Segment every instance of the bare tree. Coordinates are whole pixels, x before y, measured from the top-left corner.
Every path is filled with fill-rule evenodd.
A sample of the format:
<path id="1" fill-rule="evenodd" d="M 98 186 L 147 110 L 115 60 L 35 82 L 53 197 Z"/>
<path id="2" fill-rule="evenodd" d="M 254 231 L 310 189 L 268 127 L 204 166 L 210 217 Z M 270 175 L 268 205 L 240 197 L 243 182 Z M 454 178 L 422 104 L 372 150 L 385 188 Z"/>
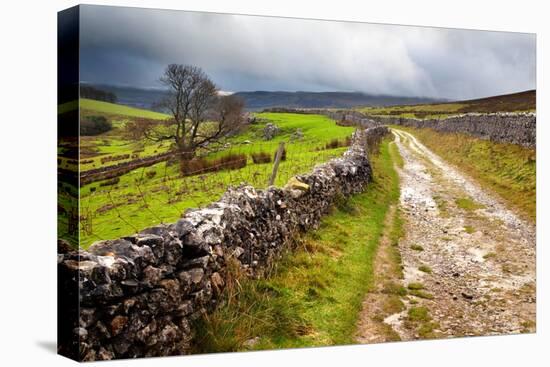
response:
<path id="1" fill-rule="evenodd" d="M 226 136 L 238 131 L 242 127 L 243 121 L 244 100 L 242 98 L 232 95 L 217 97 L 217 100 L 212 109 L 210 116 L 213 121 L 217 121 L 217 125 L 216 127 L 220 135 Z"/>
<path id="2" fill-rule="evenodd" d="M 160 81 L 169 88 L 168 94 L 159 105 L 171 113 L 171 118 L 160 124 L 147 119 L 139 119 L 127 125 L 127 129 L 130 136 L 135 138 L 139 137 L 155 141 L 172 141 L 180 156 L 183 170 L 189 161 L 194 158 L 198 149 L 219 141 L 222 138 L 240 127 L 242 117 L 243 103 L 237 97 L 231 96 L 219 97 L 217 88 L 211 79 L 198 67 L 186 65 L 170 64 L 166 69 Z"/>

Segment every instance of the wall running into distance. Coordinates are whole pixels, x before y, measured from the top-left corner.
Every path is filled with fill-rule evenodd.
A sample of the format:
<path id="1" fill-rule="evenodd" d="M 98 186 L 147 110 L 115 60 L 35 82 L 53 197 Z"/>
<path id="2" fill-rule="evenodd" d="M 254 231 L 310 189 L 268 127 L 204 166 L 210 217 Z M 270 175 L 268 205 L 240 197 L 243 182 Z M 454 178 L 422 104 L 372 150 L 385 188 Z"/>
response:
<path id="1" fill-rule="evenodd" d="M 229 275 L 228 264 L 237 264 L 249 277 L 261 277 L 281 254 L 283 249 L 292 247 L 295 234 L 317 227 L 336 199 L 366 190 L 372 178 L 372 171 L 367 149 L 377 144 L 389 131 L 385 126 L 358 130 L 354 134 L 350 148 L 341 157 L 317 166 L 311 173 L 294 177 L 284 188 L 270 187 L 265 190 L 257 190 L 250 186 L 242 186 L 228 189 L 221 199 L 202 209 L 188 210 L 176 223 L 148 228 L 136 234 L 119 239 L 96 242 L 88 250 L 72 251 L 61 242 L 58 251 L 58 286 L 63 297 L 59 299 L 60 316 L 58 348 L 59 353 L 74 359 L 85 361 L 185 354 L 189 352 L 193 337 L 193 321 L 212 311 L 223 299 L 223 291 Z"/>

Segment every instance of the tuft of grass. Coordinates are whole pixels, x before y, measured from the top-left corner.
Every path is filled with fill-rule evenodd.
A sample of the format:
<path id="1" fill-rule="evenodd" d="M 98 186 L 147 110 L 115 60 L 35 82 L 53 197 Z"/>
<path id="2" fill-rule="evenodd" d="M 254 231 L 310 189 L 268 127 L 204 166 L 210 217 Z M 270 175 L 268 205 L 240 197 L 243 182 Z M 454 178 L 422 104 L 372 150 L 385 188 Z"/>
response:
<path id="1" fill-rule="evenodd" d="M 413 283 L 409 283 L 407 287 L 409 291 L 409 294 L 420 298 L 429 299 L 433 299 L 433 295 L 430 294 L 424 291 L 423 292 L 424 286 L 422 283 L 416 282 L 411 282 Z"/>
<path id="2" fill-rule="evenodd" d="M 398 313 L 404 310 L 404 306 L 405 307 L 403 303 L 399 297 L 393 297 L 388 299 L 388 300 L 384 305 L 384 306 L 383 310 L 385 315 L 390 315 Z"/>
<path id="3" fill-rule="evenodd" d="M 422 324 L 421 324 L 419 328 L 418 329 L 418 333 L 421 338 L 426 339 L 432 339 L 437 337 L 437 335 L 434 331 L 434 329 L 439 328 L 439 323 L 435 322 L 426 322 Z"/>
<path id="4" fill-rule="evenodd" d="M 382 330 L 385 336 L 385 340 L 389 342 L 400 341 L 401 341 L 401 337 L 399 335 L 391 326 L 387 324 L 382 322 L 381 324 Z"/>
<path id="5" fill-rule="evenodd" d="M 386 282 L 382 291 L 387 294 L 391 294 L 400 296 L 404 296 L 408 293 L 406 288 L 403 286 L 394 282 Z"/>
<path id="6" fill-rule="evenodd" d="M 429 266 L 425 265 L 421 265 L 418 269 L 423 272 L 426 273 L 430 274 L 432 273 L 432 269 Z"/>
<path id="7" fill-rule="evenodd" d="M 433 299 L 434 297 L 433 295 L 422 290 L 413 289 L 415 290 L 409 290 L 409 294 L 420 298 L 427 299 Z"/>
<path id="8" fill-rule="evenodd" d="M 424 251 L 424 249 L 421 245 L 417 244 L 415 244 L 410 246 L 411 249 L 417 251 Z"/>
<path id="9" fill-rule="evenodd" d="M 398 177 L 394 169 L 387 141 L 382 141 L 379 157 L 372 156 L 373 171 L 378 175 L 366 192 L 350 197 L 348 206 L 353 207 L 352 214 L 337 207 L 323 220 L 319 229 L 303 236 L 299 242 L 306 244 L 284 254 L 268 279 L 260 280 L 244 279 L 240 282 L 241 287 L 232 300 L 221 306 L 210 315 L 199 322 L 195 348 L 197 352 L 218 352 L 248 349 L 271 349 L 296 347 L 349 344 L 354 342 L 354 334 L 364 295 L 373 285 L 373 262 L 378 242 L 383 232 L 385 219 L 389 207 L 397 202 L 399 197 Z M 250 347 L 246 342 L 257 338 L 257 342 Z M 396 309 L 402 307 L 396 302 L 388 306 Z"/>
<path id="10" fill-rule="evenodd" d="M 488 259 L 494 258 L 498 255 L 496 253 L 492 252 L 486 254 L 482 257 L 487 260 Z"/>
<path id="11" fill-rule="evenodd" d="M 467 226 L 464 226 L 464 229 L 466 233 L 471 234 L 475 232 L 476 231 L 474 227 L 469 225 L 465 225 Z"/>
<path id="12" fill-rule="evenodd" d="M 226 305 L 221 307 L 213 315 L 206 315 L 196 323 L 195 352 L 210 352 L 214 351 L 223 352 L 237 351 L 244 349 L 246 341 L 252 339 L 254 335 L 272 335 L 276 337 L 295 337 L 308 334 L 312 328 L 303 315 L 304 305 L 289 297 L 286 289 L 277 287 L 266 281 L 259 280 L 255 282 L 245 280 L 238 290 L 238 294 L 233 294 Z"/>
<path id="13" fill-rule="evenodd" d="M 416 282 L 411 282 L 413 283 L 409 283 L 407 287 L 410 290 L 419 290 L 424 289 L 424 287 L 422 283 Z"/>
<path id="14" fill-rule="evenodd" d="M 522 147 L 517 145 L 497 143 L 480 139 L 463 134 L 440 133 L 430 129 L 414 129 L 400 126 L 396 128 L 411 132 L 424 144 L 444 159 L 475 179 L 485 187 L 493 191 L 518 212 L 534 222 L 536 218 L 536 150 Z"/>
<path id="15" fill-rule="evenodd" d="M 484 206 L 478 203 L 477 203 L 471 199 L 466 197 L 462 197 L 464 198 L 456 198 L 455 202 L 458 208 L 468 211 L 474 211 L 478 209 L 484 208 Z"/>
<path id="16" fill-rule="evenodd" d="M 427 308 L 423 306 L 418 306 L 420 307 L 411 307 L 408 311 L 408 315 L 407 317 L 409 321 L 416 322 L 426 322 L 431 321 L 431 317 Z"/>
<path id="17" fill-rule="evenodd" d="M 412 307 L 408 310 L 407 318 L 405 319 L 404 326 L 410 329 L 416 329 L 419 337 L 423 339 L 431 338 L 435 338 L 439 335 L 434 331 L 440 326 L 437 322 L 432 321 L 432 317 L 431 317 L 427 308 L 423 306 L 418 306 Z"/>

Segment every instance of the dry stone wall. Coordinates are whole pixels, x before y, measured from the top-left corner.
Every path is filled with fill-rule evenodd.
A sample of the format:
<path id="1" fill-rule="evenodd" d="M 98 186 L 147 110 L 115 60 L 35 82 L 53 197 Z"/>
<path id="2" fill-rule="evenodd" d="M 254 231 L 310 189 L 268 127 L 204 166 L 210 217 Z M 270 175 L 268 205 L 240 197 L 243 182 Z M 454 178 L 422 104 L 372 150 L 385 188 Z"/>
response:
<path id="1" fill-rule="evenodd" d="M 536 113 L 496 113 L 486 114 L 470 113 L 439 119 L 421 119 L 390 116 L 372 116 L 353 110 L 302 109 L 273 108 L 264 110 L 266 112 L 278 112 L 312 114 L 318 114 L 325 115 L 335 120 L 340 124 L 361 126 L 365 128 L 383 125 L 399 125 L 420 128 L 430 128 L 440 132 L 468 134 L 483 139 L 501 143 L 508 143 L 515 144 L 530 148 L 536 148 Z"/>
<path id="2" fill-rule="evenodd" d="M 152 156 L 134 159 L 108 166 L 91 169 L 80 172 L 80 186 L 101 180 L 109 179 L 121 176 L 136 169 L 144 167 L 148 167 L 167 160 L 176 156 L 177 152 L 171 151 Z"/>
<path id="3" fill-rule="evenodd" d="M 59 303 L 58 352 L 71 358 L 84 361 L 187 354 L 193 338 L 193 321 L 214 309 L 223 299 L 223 292 L 228 276 L 227 266 L 229 262 L 238 264 L 245 273 L 252 277 L 260 277 L 280 255 L 284 248 L 290 246 L 296 233 L 316 228 L 335 200 L 365 190 L 373 177 L 367 151 L 367 144 L 375 145 L 389 131 L 385 126 L 355 131 L 350 148 L 341 157 L 317 166 L 311 173 L 294 177 L 284 188 L 270 187 L 263 191 L 246 185 L 229 189 L 220 200 L 202 209 L 188 210 L 177 223 L 149 228 L 134 235 L 114 240 L 96 242 L 88 250 L 72 251 L 65 246 L 60 246 L 58 257 L 58 281 Z"/>
<path id="4" fill-rule="evenodd" d="M 422 119 L 395 117 L 370 117 L 382 124 L 392 124 L 420 128 L 430 128 L 441 132 L 452 133 L 461 133 L 468 134 L 483 139 L 501 143 L 508 143 L 515 144 L 530 148 L 536 148 L 536 113 L 507 113 L 475 114 L 471 113 L 440 119 Z"/>

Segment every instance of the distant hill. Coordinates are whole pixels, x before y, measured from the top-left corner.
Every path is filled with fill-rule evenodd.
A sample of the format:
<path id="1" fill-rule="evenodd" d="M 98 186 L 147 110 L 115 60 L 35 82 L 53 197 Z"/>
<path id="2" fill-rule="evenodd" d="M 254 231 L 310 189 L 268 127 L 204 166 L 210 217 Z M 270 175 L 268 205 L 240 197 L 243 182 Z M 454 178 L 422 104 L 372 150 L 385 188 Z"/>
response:
<path id="1" fill-rule="evenodd" d="M 506 112 L 531 111 L 535 111 L 536 107 L 536 89 L 527 91 L 503 95 L 494 96 L 478 99 L 439 103 L 392 106 L 363 107 L 358 109 L 360 111 L 370 115 L 387 115 L 404 117 L 427 118 L 439 118 L 466 113 L 483 113 Z"/>
<path id="2" fill-rule="evenodd" d="M 116 95 L 112 92 L 102 90 L 90 85 L 82 84 L 80 86 L 80 98 L 84 98 L 102 101 L 110 103 L 116 103 L 117 99 Z"/>
<path id="3" fill-rule="evenodd" d="M 234 94 L 244 99 L 247 110 L 260 110 L 265 108 L 278 107 L 301 108 L 349 108 L 361 106 L 389 106 L 407 104 L 413 104 L 443 102 L 443 99 L 392 96 L 388 95 L 374 95 L 357 92 L 283 92 L 261 91 L 252 91 L 248 92 L 238 92 Z M 148 89 L 100 84 L 86 84 L 92 86 L 103 91 L 113 93 L 117 98 L 117 103 L 134 107 L 154 110 L 156 105 L 167 92 L 160 89 Z"/>
<path id="4" fill-rule="evenodd" d="M 536 109 L 536 90 L 529 90 L 527 91 L 510 94 L 494 96 L 484 98 L 454 102 L 466 105 L 459 111 L 463 113 L 470 112 L 486 113 L 497 112 L 504 112 L 527 111 Z"/>
<path id="5" fill-rule="evenodd" d="M 391 106 L 396 105 L 440 102 L 444 101 L 439 99 L 416 97 L 407 97 L 384 95 L 375 95 L 358 92 L 288 92 L 255 91 L 251 92 L 238 92 L 234 94 L 244 99 L 247 109 L 254 110 L 276 107 L 301 108 L 351 108 L 361 106 Z"/>
<path id="6" fill-rule="evenodd" d="M 106 92 L 113 93 L 116 97 L 117 101 L 116 103 L 143 109 L 156 110 L 155 105 L 166 95 L 166 91 L 159 89 L 150 89 L 111 85 L 105 84 L 92 84 L 84 83 L 84 84 Z"/>

